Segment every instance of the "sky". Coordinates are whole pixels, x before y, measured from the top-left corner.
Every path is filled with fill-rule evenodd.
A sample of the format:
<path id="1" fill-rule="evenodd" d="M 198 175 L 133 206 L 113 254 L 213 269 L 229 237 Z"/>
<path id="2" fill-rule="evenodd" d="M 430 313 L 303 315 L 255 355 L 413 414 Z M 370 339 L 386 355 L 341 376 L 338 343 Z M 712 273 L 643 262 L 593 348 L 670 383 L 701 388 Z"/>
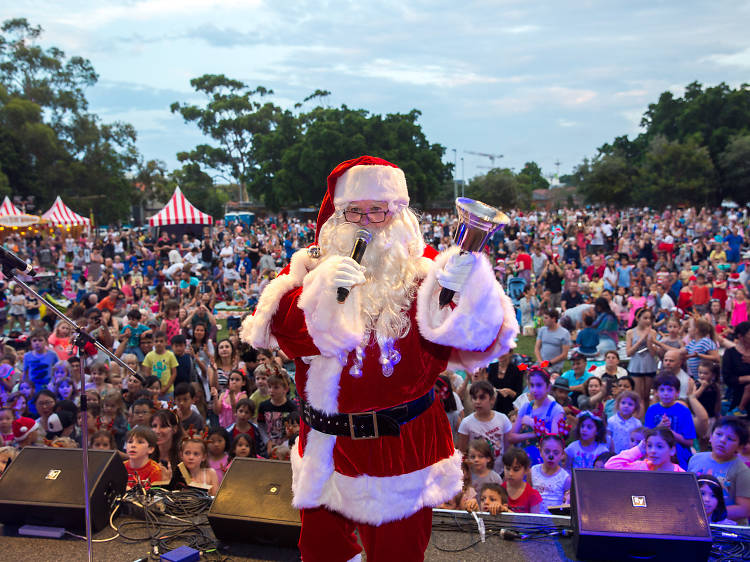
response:
<path id="1" fill-rule="evenodd" d="M 491 158 L 472 153 L 494 154 L 494 165 L 519 170 L 526 161 L 537 161 L 545 174 L 568 173 L 585 157 L 595 156 L 597 147 L 621 135 L 637 136 L 642 113 L 667 89 L 680 96 L 687 84 L 696 80 L 708 87 L 723 82 L 734 88 L 750 81 L 750 1 L 576 0 L 397 1 L 170 0 L 18 0 L 0 3 L 0 21 L 20 16 L 45 29 L 40 44 L 90 59 L 100 78 L 87 92 L 91 110 L 107 122 L 119 120 L 133 124 L 138 132 L 138 146 L 145 159 L 161 159 L 171 168 L 178 166 L 176 154 L 208 140 L 168 108 L 173 101 L 203 103 L 190 86 L 190 79 L 206 73 L 219 74 L 274 90 L 273 102 L 288 109 L 318 89 L 329 90 L 326 105 L 364 109 L 376 114 L 422 111 L 420 123 L 429 141 L 446 147 L 445 161 L 456 162 L 456 179 L 469 179 L 493 166 Z"/>

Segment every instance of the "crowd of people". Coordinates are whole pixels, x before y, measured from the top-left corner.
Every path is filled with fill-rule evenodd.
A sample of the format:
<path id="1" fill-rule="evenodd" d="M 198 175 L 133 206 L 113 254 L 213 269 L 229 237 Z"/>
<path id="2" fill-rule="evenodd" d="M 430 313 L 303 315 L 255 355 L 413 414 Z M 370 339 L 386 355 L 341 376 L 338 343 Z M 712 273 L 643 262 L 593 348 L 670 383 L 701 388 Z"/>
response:
<path id="1" fill-rule="evenodd" d="M 746 420 L 750 399 L 750 269 L 745 268 L 748 215 L 744 210 L 569 209 L 547 212 L 509 212 L 511 222 L 493 235 L 485 251 L 513 304 L 525 338 L 536 340 L 527 357 L 512 352 L 474 373 L 445 371 L 434 385 L 453 429 L 456 448 L 464 453 L 464 487 L 447 507 L 469 510 L 543 512 L 569 501 L 571 469 L 596 467 L 697 472 L 707 511 L 714 522 L 744 522 L 750 513 L 750 452 Z M 0 355 L 0 472 L 24 446 L 79 447 L 85 438 L 91 447 L 118 450 L 129 472 L 129 486 L 199 486 L 214 494 L 234 457 L 288 459 L 301 424 L 292 363 L 280 350 L 254 349 L 238 339 L 241 316 L 253 310 L 264 287 L 288 264 L 294 252 L 314 241 L 315 223 L 285 215 L 268 216 L 250 225 L 220 225 L 199 235 L 112 229 L 99 236 L 6 237 L 3 244 L 33 264 L 39 273 L 33 286 L 67 308 L 67 314 L 130 367 L 126 370 L 102 353 L 84 354 L 83 368 L 68 325 L 11 281 L 0 285 L 0 320 L 5 340 Z M 450 246 L 457 218 L 451 213 L 425 213 L 420 217 L 424 240 L 440 251 Z M 80 414 L 82 370 L 88 411 L 88 435 L 82 435 Z"/>

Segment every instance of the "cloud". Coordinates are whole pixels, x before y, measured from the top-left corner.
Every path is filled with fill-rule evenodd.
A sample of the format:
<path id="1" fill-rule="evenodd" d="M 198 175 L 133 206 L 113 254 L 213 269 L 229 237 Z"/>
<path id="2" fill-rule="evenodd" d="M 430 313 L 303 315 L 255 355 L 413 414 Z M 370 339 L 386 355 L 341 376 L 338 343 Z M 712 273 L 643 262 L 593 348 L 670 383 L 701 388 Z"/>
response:
<path id="1" fill-rule="evenodd" d="M 575 108 L 584 106 L 597 99 L 597 92 L 589 89 L 578 89 L 559 86 L 550 86 L 535 88 L 525 88 L 517 90 L 513 95 L 492 99 L 488 103 L 502 112 L 528 112 L 536 109 L 554 106 L 558 107 Z"/>
<path id="2" fill-rule="evenodd" d="M 701 62 L 709 62 L 725 66 L 732 66 L 744 68 L 750 68 L 750 47 L 744 48 L 744 50 L 729 54 L 716 54 L 710 55 L 701 59 Z"/>
<path id="3" fill-rule="evenodd" d="M 381 58 L 373 61 L 371 65 L 356 67 L 341 65 L 336 65 L 335 70 L 342 73 L 388 80 L 394 82 L 418 86 L 451 87 L 479 84 L 487 84 L 500 82 L 502 80 L 492 76 L 481 75 L 457 65 L 422 64 L 405 62 Z"/>
<path id="4" fill-rule="evenodd" d="M 251 32 L 244 32 L 228 27 L 222 28 L 210 23 L 188 30 L 182 37 L 201 39 L 212 46 L 219 47 L 231 47 L 245 45 L 256 45 L 261 44 L 263 40 L 260 34 Z"/>
<path id="5" fill-rule="evenodd" d="M 515 26 L 501 28 L 501 31 L 508 34 L 525 34 L 539 31 L 543 28 L 537 25 L 519 25 Z"/>
<path id="6" fill-rule="evenodd" d="M 577 122 L 561 118 L 557 120 L 558 126 L 566 128 L 575 127 L 579 125 L 579 123 Z"/>

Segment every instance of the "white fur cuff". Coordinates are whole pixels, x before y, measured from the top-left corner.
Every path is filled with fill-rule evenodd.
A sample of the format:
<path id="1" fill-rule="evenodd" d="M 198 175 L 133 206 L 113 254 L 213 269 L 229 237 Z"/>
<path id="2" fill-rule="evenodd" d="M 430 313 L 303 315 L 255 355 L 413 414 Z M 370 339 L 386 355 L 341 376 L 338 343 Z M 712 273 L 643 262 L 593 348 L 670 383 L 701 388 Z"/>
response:
<path id="1" fill-rule="evenodd" d="M 439 294 L 442 288 L 437 282 L 436 275 L 444 266 L 451 257 L 459 252 L 459 247 L 453 247 L 438 255 L 432 268 L 418 290 L 417 299 L 417 319 L 420 332 L 428 341 L 464 350 L 485 350 L 495 341 L 506 315 L 504 301 L 509 300 L 496 280 L 490 264 L 483 255 L 478 255 L 464 289 L 461 293 L 457 293 L 457 306 L 452 309 L 448 306 L 441 309 L 438 302 Z"/>
<path id="2" fill-rule="evenodd" d="M 256 348 L 274 348 L 279 346 L 270 332 L 270 324 L 278 308 L 281 298 L 291 290 L 302 285 L 303 280 L 309 270 L 314 269 L 315 261 L 309 254 L 305 248 L 294 253 L 291 259 L 289 273 L 275 278 L 266 286 L 261 295 L 253 315 L 245 318 L 240 329 L 240 338 L 245 342 Z"/>
<path id="3" fill-rule="evenodd" d="M 332 285 L 331 280 L 341 261 L 346 258 L 342 256 L 330 256 L 323 261 L 315 269 L 308 273 L 303 282 L 303 290 L 297 305 L 304 313 L 308 331 L 320 353 L 328 357 L 345 355 L 359 344 L 364 336 L 364 326 L 359 313 L 360 307 L 359 293 L 357 287 L 353 287 L 344 303 L 336 302 L 337 288 Z"/>

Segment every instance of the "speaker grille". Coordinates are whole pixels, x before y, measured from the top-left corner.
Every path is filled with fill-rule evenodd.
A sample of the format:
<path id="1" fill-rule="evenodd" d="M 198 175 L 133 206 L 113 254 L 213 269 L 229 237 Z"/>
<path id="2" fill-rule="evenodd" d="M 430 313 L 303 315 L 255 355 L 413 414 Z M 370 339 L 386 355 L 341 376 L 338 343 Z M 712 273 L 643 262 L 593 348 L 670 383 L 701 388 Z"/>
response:
<path id="1" fill-rule="evenodd" d="M 672 473 L 668 475 L 643 471 L 588 470 L 576 469 L 574 479 L 577 517 L 580 532 L 664 535 L 684 537 L 710 536 L 710 531 L 694 474 L 688 473 Z"/>

